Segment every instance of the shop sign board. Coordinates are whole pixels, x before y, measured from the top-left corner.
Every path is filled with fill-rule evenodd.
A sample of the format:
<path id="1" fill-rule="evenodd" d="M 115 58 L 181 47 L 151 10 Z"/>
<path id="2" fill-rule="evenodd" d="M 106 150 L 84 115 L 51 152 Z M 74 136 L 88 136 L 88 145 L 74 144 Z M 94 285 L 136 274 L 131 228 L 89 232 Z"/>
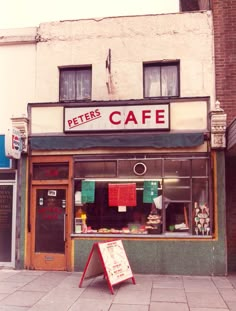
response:
<path id="1" fill-rule="evenodd" d="M 5 135 L 0 135 L 0 169 L 1 169 L 11 168 L 11 161 L 7 156 L 6 158 L 5 151 Z"/>
<path id="2" fill-rule="evenodd" d="M 90 253 L 83 273 L 78 287 L 82 287 L 83 280 L 86 278 L 93 277 L 104 274 L 109 286 L 111 293 L 114 294 L 113 285 L 120 283 L 128 279 L 132 279 L 133 284 L 135 284 L 135 280 L 125 251 L 121 240 L 113 240 L 113 241 L 94 243 L 92 249 Z"/>
<path id="3" fill-rule="evenodd" d="M 19 129 L 12 127 L 14 128 L 8 129 L 8 130 L 5 137 L 5 153 L 7 157 L 15 159 L 20 159 L 22 150 L 22 142 L 21 133 Z"/>
<path id="4" fill-rule="evenodd" d="M 114 106 L 68 107 L 64 107 L 64 132 L 70 132 L 95 131 L 106 131 L 141 130 L 169 130 L 170 118 L 169 104 L 148 104 L 146 105 L 132 105 Z"/>

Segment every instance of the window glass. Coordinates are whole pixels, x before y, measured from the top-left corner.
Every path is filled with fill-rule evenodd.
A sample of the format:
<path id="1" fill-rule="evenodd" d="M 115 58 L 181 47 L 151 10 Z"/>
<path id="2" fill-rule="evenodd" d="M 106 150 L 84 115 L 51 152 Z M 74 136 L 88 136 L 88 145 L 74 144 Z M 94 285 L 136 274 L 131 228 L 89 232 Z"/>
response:
<path id="1" fill-rule="evenodd" d="M 13 205 L 12 207 L 13 199 L 13 186 L 11 185 L 7 185 L 1 184 L 0 187 L 0 262 L 10 262 L 11 260 L 12 238 L 12 225 Z"/>
<path id="2" fill-rule="evenodd" d="M 89 69 L 83 70 L 77 70 L 76 73 L 76 100 L 85 99 L 90 99 L 91 95 L 91 70 Z"/>
<path id="3" fill-rule="evenodd" d="M 174 180 L 168 179 L 164 179 L 163 184 L 164 182 L 164 191 L 165 197 L 169 199 L 170 200 L 176 200 L 189 201 L 191 200 L 190 185 L 190 179 L 178 179 Z"/>
<path id="4" fill-rule="evenodd" d="M 161 67 L 161 76 L 162 80 L 161 82 L 162 96 L 178 96 L 178 82 L 177 84 L 178 76 L 178 71 L 176 66 L 165 66 Z"/>
<path id="5" fill-rule="evenodd" d="M 209 188 L 209 184 L 208 179 L 200 178 L 194 178 L 193 181 L 193 207 L 194 205 L 193 212 L 193 234 L 202 236 L 211 234 L 212 226 L 212 216 L 210 211 L 208 190 Z"/>
<path id="6" fill-rule="evenodd" d="M 64 219 L 66 199 L 66 191 L 63 189 L 52 190 L 50 189 L 37 189 L 36 200 L 36 217 L 35 230 L 36 228 L 35 252 L 63 253 L 65 249 L 64 234 Z"/>
<path id="7" fill-rule="evenodd" d="M 3 180 L 14 180 L 15 178 L 15 172 L 0 172 L 0 179 Z"/>
<path id="8" fill-rule="evenodd" d="M 193 167 L 201 164 L 206 170 L 208 158 L 167 158 L 163 157 L 150 159 L 125 159 L 93 161 L 85 160 L 75 162 L 74 201 L 74 217 L 75 221 L 74 232 L 78 234 L 91 233 L 101 234 L 108 233 L 142 235 L 168 235 L 175 234 L 200 235 L 211 235 L 212 217 L 209 206 L 209 176 L 192 176 Z M 135 164 L 145 164 L 147 171 L 139 176 L 134 173 Z M 161 172 L 165 172 L 166 176 L 162 176 Z M 143 165 L 140 169 L 142 174 Z"/>
<path id="9" fill-rule="evenodd" d="M 179 88 L 178 67 L 178 63 L 172 64 L 162 64 L 158 63 L 156 64 L 148 64 L 144 65 L 144 97 L 164 97 L 179 96 Z"/>
<path id="10" fill-rule="evenodd" d="M 96 178 L 112 177 L 116 177 L 116 162 L 114 161 L 77 161 L 79 162 L 75 162 L 75 177 L 81 178 L 98 177 Z"/>
<path id="11" fill-rule="evenodd" d="M 193 163 L 192 164 L 192 175 L 195 176 L 207 176 L 208 174 L 208 167 L 207 169 L 208 161 L 207 163 L 206 159 L 194 159 Z"/>
<path id="12" fill-rule="evenodd" d="M 178 203 L 174 202 L 176 203 L 169 203 L 165 211 L 166 215 L 165 217 L 166 221 L 166 231 L 169 232 L 188 232 L 189 230 L 189 204 L 187 203 Z"/>
<path id="13" fill-rule="evenodd" d="M 161 159 L 151 159 L 149 160 L 128 160 L 130 161 L 124 160 L 119 160 L 118 163 L 118 176 L 123 177 L 138 177 L 143 178 L 143 176 L 148 177 L 153 177 L 157 178 L 162 176 L 162 172 Z"/>
<path id="14" fill-rule="evenodd" d="M 70 69 L 66 68 L 68 69 L 61 69 L 60 72 L 60 100 L 62 101 L 75 100 L 90 99 L 91 97 L 91 81 L 92 77 L 91 72 L 91 68 L 74 68 Z"/>
<path id="15" fill-rule="evenodd" d="M 202 203 L 204 204 L 208 202 L 208 187 L 209 187 L 208 183 L 208 179 L 204 178 L 193 178 L 192 187 L 193 196 L 193 200 L 195 203 L 196 201 L 198 205 Z"/>
<path id="16" fill-rule="evenodd" d="M 68 164 L 66 163 L 41 163 L 37 164 L 33 164 L 33 179 L 36 180 L 49 180 L 66 179 L 68 178 L 69 170 Z"/>
<path id="17" fill-rule="evenodd" d="M 154 66 L 150 67 L 144 67 L 144 77 L 145 93 L 145 97 L 160 97 L 161 95 L 161 87 L 160 72 L 160 68 L 159 66 L 155 67 Z"/>
<path id="18" fill-rule="evenodd" d="M 191 172 L 190 169 L 191 165 L 190 160 L 174 159 L 165 159 L 164 162 L 164 176 L 167 177 L 190 176 Z"/>

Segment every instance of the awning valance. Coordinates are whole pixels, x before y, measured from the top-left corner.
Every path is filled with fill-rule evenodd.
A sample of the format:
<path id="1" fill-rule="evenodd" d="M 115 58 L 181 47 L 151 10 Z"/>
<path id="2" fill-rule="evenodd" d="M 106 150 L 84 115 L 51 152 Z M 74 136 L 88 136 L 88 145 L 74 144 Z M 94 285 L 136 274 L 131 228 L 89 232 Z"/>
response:
<path id="1" fill-rule="evenodd" d="M 176 148 L 195 147 L 204 143 L 204 133 L 194 133 L 159 133 L 158 134 L 152 133 L 133 134 L 129 133 L 121 134 L 92 134 L 72 136 L 67 135 L 65 136 L 33 136 L 29 138 L 30 144 L 32 150 L 67 150 L 84 149 L 108 147 L 110 148 L 123 147 L 127 147 L 138 148 L 142 147 L 163 148 Z"/>

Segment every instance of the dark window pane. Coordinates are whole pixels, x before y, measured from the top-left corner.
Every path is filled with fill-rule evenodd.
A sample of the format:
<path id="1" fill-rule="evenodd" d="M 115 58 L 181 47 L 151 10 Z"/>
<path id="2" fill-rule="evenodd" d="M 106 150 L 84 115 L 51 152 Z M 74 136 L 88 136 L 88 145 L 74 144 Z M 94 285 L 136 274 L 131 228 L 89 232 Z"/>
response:
<path id="1" fill-rule="evenodd" d="M 192 162 L 192 176 L 208 176 L 208 172 L 207 165 L 208 163 L 206 159 L 194 159 Z"/>
<path id="2" fill-rule="evenodd" d="M 145 178 L 150 177 L 156 178 L 161 177 L 161 171 L 162 173 L 161 166 L 161 160 L 159 159 L 154 159 L 152 160 L 118 160 L 118 176 L 121 177 L 132 177 L 137 179 L 138 175 L 134 173 L 139 169 L 139 164 L 140 166 L 140 178 L 143 178 L 145 175 Z"/>
<path id="3" fill-rule="evenodd" d="M 48 164 L 41 163 L 39 164 L 34 164 L 33 167 L 33 179 L 36 180 L 49 180 L 66 179 L 68 178 L 69 170 L 68 164 L 64 163 L 56 163 L 52 164 L 46 163 Z"/>
<path id="4" fill-rule="evenodd" d="M 170 203 L 166 209 L 165 211 L 166 213 L 166 229 L 167 231 L 176 232 L 184 232 L 189 231 L 189 204 L 183 203 Z"/>
<path id="5" fill-rule="evenodd" d="M 200 178 L 193 178 L 192 186 L 193 198 L 193 202 L 195 202 L 198 204 L 208 204 L 208 179 Z"/>
<path id="6" fill-rule="evenodd" d="M 64 253 L 64 218 L 66 199 L 66 190 L 59 190 L 49 189 L 43 190 L 41 189 L 37 191 L 36 200 L 37 198 L 36 207 L 36 231 L 35 252 Z"/>
<path id="7" fill-rule="evenodd" d="M 14 180 L 15 178 L 15 172 L 3 172 L 5 173 L 0 173 L 0 179 L 3 180 Z"/>
<path id="8" fill-rule="evenodd" d="M 11 256 L 12 236 L 12 206 L 13 190 L 13 186 L 11 185 L 0 185 L 0 262 L 10 262 L 11 260 Z"/>
<path id="9" fill-rule="evenodd" d="M 190 179 L 165 179 L 164 182 L 164 196 L 170 200 L 179 200 L 188 201 L 191 199 L 190 186 Z"/>
<path id="10" fill-rule="evenodd" d="M 182 176 L 180 177 L 186 176 L 186 177 L 190 176 L 191 172 L 191 164 L 190 160 L 172 159 L 168 159 L 164 160 L 164 176 L 167 177 L 175 177 Z"/>
<path id="11" fill-rule="evenodd" d="M 81 178 L 98 177 L 96 178 L 111 177 L 116 177 L 116 161 L 78 161 L 80 162 L 75 162 L 75 177 Z"/>

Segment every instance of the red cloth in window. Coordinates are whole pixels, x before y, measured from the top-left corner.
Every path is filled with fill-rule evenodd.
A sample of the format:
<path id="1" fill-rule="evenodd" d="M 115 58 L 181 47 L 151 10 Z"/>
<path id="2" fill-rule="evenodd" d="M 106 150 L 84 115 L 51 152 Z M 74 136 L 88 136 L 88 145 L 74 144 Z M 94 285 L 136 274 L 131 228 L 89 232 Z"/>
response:
<path id="1" fill-rule="evenodd" d="M 124 184 L 109 184 L 108 187 L 109 202 L 109 206 L 136 206 L 136 184 L 134 183 L 128 183 Z"/>

